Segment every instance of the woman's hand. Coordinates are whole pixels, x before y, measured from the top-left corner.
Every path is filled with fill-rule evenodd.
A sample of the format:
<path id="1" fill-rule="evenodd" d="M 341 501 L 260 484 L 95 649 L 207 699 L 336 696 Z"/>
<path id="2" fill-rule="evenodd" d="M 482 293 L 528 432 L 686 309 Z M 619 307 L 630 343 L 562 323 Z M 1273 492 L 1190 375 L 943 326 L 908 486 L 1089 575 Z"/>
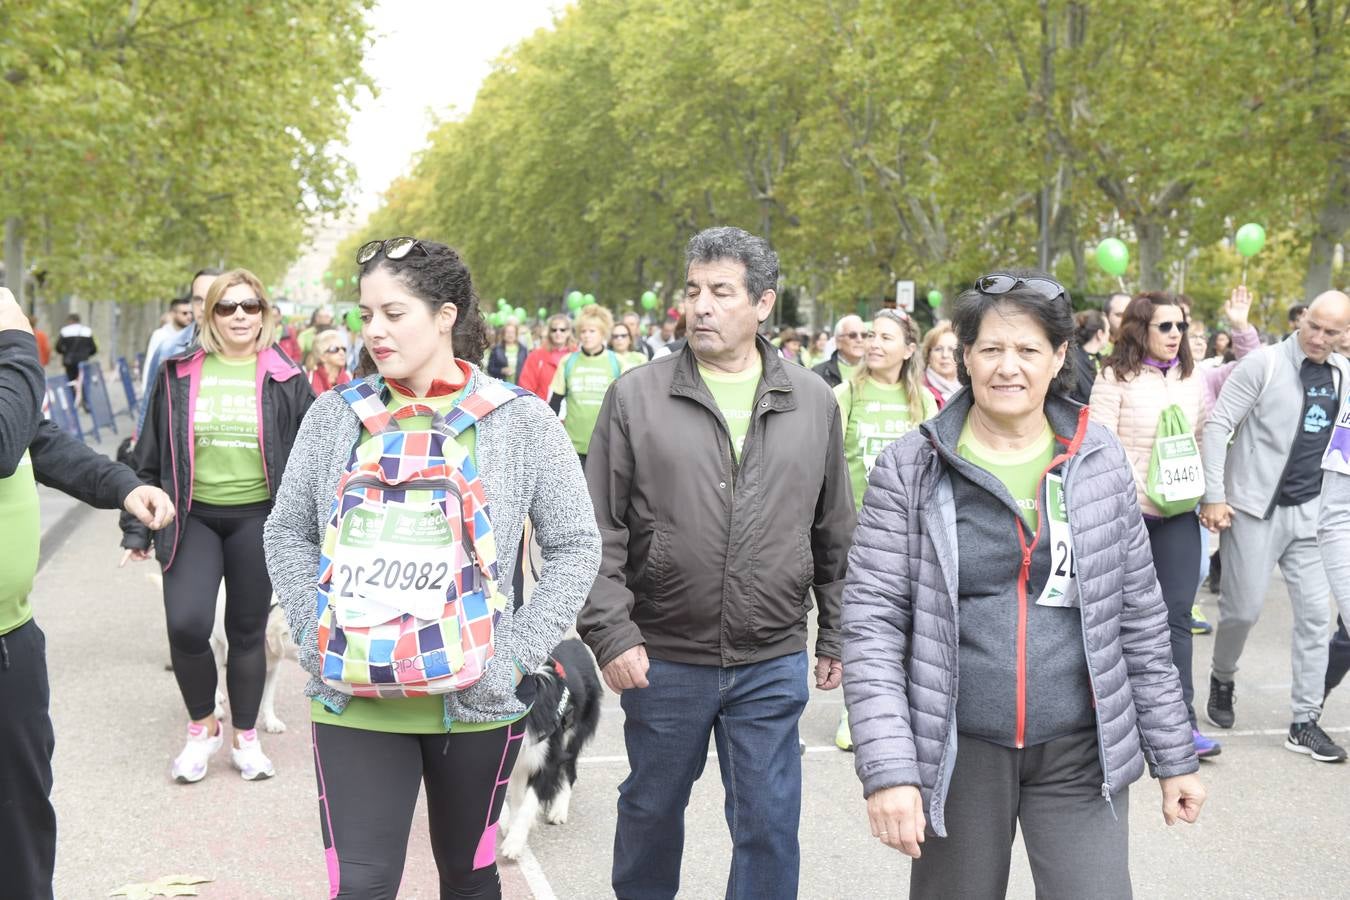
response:
<path id="1" fill-rule="evenodd" d="M 145 549 L 131 549 L 127 548 L 124 552 L 119 563 L 119 568 L 124 567 L 128 561 L 135 561 L 140 562 L 150 560 L 152 551 L 149 548 Z"/>
<path id="2" fill-rule="evenodd" d="M 1197 774 L 1190 774 L 1160 779 L 1163 801 L 1163 814 L 1166 825 L 1171 826 L 1179 819 L 1188 823 L 1196 822 L 1206 798 L 1206 791 Z"/>
<path id="3" fill-rule="evenodd" d="M 1223 309 L 1224 316 L 1233 331 L 1245 331 L 1249 324 L 1249 313 L 1252 301 L 1250 293 L 1245 285 L 1240 285 L 1233 290 Z"/>
<path id="4" fill-rule="evenodd" d="M 886 844 L 914 858 L 919 858 L 921 854 L 920 846 L 925 840 L 926 821 L 920 790 L 911 784 L 880 789 L 867 798 L 867 806 L 872 835 Z"/>

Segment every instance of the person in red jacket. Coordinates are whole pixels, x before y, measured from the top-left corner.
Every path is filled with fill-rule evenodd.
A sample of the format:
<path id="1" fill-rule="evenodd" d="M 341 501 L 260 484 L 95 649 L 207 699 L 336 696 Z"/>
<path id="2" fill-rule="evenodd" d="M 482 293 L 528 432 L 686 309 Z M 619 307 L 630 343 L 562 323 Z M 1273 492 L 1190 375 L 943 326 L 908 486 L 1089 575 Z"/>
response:
<path id="1" fill-rule="evenodd" d="M 571 320 L 561 313 L 549 318 L 544 343 L 538 350 L 530 353 L 520 374 L 518 385 L 534 393 L 542 399 L 548 399 L 550 385 L 558 366 L 563 358 L 575 348 L 572 338 Z"/>

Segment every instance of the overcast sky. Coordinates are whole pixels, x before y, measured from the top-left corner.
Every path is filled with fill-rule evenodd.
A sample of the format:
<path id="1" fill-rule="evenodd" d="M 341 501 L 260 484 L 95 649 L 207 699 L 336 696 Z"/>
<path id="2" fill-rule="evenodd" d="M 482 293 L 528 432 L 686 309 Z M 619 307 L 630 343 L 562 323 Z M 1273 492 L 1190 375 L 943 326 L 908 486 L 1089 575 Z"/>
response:
<path id="1" fill-rule="evenodd" d="M 541 28 L 551 26 L 555 12 L 565 8 L 566 0 L 380 0 L 370 18 L 376 37 L 367 57 L 367 70 L 381 90 L 378 98 L 363 97 L 350 125 L 347 155 L 356 164 L 360 180 L 356 202 L 359 214 L 374 209 L 382 192 L 394 178 L 408 170 L 412 155 L 424 146 L 433 114 L 445 118 L 455 109 L 461 116 L 470 110 L 478 88 L 497 56 Z"/>

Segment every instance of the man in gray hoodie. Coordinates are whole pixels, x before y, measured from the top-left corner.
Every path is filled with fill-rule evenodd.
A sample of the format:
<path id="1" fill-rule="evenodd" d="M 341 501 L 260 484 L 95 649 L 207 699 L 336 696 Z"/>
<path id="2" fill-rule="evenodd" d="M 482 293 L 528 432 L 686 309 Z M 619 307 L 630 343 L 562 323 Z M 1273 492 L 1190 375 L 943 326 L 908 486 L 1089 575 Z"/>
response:
<path id="1" fill-rule="evenodd" d="M 1319 725 L 1327 664 L 1330 590 L 1318 545 L 1318 522 L 1323 486 L 1322 460 L 1330 442 L 1337 412 L 1350 387 L 1350 362 L 1332 350 L 1350 327 L 1350 297 L 1332 290 L 1315 299 L 1294 336 L 1242 359 L 1225 385 L 1204 428 L 1202 450 L 1206 488 L 1199 518 L 1209 528 L 1228 529 L 1221 547 L 1221 593 L 1206 718 L 1221 729 L 1234 726 L 1235 675 L 1246 638 L 1259 617 L 1273 567 L 1278 563 L 1288 586 L 1294 616 L 1292 722 L 1285 747 L 1324 762 L 1343 762 L 1347 754 Z"/>

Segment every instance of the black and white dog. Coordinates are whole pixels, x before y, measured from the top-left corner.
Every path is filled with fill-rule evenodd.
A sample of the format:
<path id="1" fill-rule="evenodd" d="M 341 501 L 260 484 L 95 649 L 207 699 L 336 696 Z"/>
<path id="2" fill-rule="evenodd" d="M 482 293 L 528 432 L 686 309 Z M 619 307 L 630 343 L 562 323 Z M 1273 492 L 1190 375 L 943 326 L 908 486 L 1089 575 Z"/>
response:
<path id="1" fill-rule="evenodd" d="M 510 780 L 507 799 L 500 817 L 505 838 L 500 849 L 504 858 L 516 860 L 524 853 L 532 826 L 542 805 L 550 824 L 562 824 L 567 820 L 572 787 L 577 779 L 577 758 L 597 731 L 603 692 L 593 656 L 581 640 L 569 639 L 559 644 L 545 663 L 527 677 L 534 689 L 533 705 L 526 719 L 526 736 Z M 524 687 L 520 692 L 524 696 L 529 689 Z"/>

